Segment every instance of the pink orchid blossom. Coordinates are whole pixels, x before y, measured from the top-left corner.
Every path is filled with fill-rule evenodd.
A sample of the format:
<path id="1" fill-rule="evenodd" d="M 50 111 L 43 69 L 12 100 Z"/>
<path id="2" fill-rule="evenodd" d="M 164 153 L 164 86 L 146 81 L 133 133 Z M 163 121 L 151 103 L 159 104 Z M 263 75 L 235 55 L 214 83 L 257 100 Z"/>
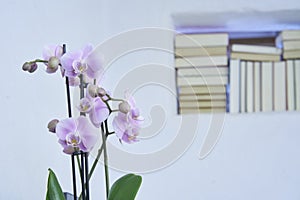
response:
<path id="1" fill-rule="evenodd" d="M 57 135 L 59 139 L 59 143 L 62 145 L 64 153 L 71 154 L 78 150 L 81 150 L 85 152 L 90 152 L 96 143 L 98 138 L 97 132 L 98 130 L 91 124 L 87 118 L 83 116 L 79 116 L 78 118 L 69 118 L 59 121 L 56 126 L 56 135 Z"/>
<path id="2" fill-rule="evenodd" d="M 63 50 L 62 46 L 56 45 L 47 45 L 49 46 L 45 46 L 43 52 L 43 59 L 49 62 L 44 64 L 47 66 L 46 71 L 48 73 L 55 73 L 57 70 L 60 64 L 60 60 L 63 54 Z M 63 75 L 63 72 L 62 73 Z"/>
<path id="3" fill-rule="evenodd" d="M 105 121 L 108 117 L 110 113 L 110 112 L 107 105 L 105 103 L 101 98 L 102 97 L 92 97 L 89 92 L 90 88 L 94 86 L 90 84 L 89 84 L 87 88 L 86 97 L 85 97 L 80 100 L 79 111 L 82 112 L 87 113 L 93 125 L 98 128 L 100 127 L 101 123 Z"/>
<path id="4" fill-rule="evenodd" d="M 125 94 L 126 100 L 126 107 L 129 106 L 129 110 L 128 108 L 124 109 L 129 111 L 126 113 L 124 113 L 124 110 L 118 112 L 118 113 L 114 118 L 112 124 L 115 132 L 117 136 L 120 140 L 125 142 L 128 143 L 132 143 L 138 141 L 137 138 L 138 135 L 142 125 L 143 119 L 144 118 L 140 116 L 139 110 L 136 106 L 134 98 L 128 93 Z M 123 101 L 121 104 L 124 103 Z"/>
<path id="5" fill-rule="evenodd" d="M 92 52 L 94 48 L 90 45 L 86 45 L 83 49 L 75 52 L 69 52 L 63 55 L 61 59 L 61 64 L 65 71 L 65 75 L 69 77 L 75 77 L 81 74 L 86 75 L 90 78 L 94 79 L 98 77 L 103 70 L 102 64 L 102 60 L 99 56 L 95 56 Z"/>

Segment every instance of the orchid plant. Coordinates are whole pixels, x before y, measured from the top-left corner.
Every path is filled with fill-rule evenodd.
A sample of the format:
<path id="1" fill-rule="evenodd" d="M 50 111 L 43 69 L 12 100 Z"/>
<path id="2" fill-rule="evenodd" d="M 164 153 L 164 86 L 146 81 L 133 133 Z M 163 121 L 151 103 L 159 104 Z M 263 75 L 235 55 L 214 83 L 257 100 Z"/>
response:
<path id="1" fill-rule="evenodd" d="M 57 136 L 58 142 L 62 147 L 64 153 L 77 158 L 77 168 L 79 171 L 86 170 L 86 179 L 82 179 L 84 174 L 80 173 L 82 189 L 79 199 L 89 199 L 89 194 L 88 187 L 89 181 L 97 165 L 102 154 L 104 158 L 104 164 L 106 191 L 105 199 L 112 200 L 123 199 L 130 200 L 135 198 L 142 180 L 141 176 L 133 174 L 128 174 L 118 179 L 110 188 L 108 170 L 106 140 L 109 136 L 114 135 L 118 138 L 120 142 L 131 143 L 137 142 L 140 129 L 142 128 L 143 119 L 132 95 L 126 90 L 124 99 L 118 99 L 114 98 L 98 83 L 104 71 L 103 62 L 102 57 L 95 56 L 92 45 L 88 45 L 77 51 L 66 53 L 66 47 L 58 45 L 49 45 L 44 47 L 42 59 L 36 59 L 32 61 L 25 62 L 22 67 L 23 70 L 32 73 L 36 71 L 40 64 L 44 65 L 47 73 L 52 74 L 60 71 L 62 77 L 66 79 L 66 87 L 68 111 L 69 116 L 65 119 L 53 119 L 48 124 L 48 130 Z M 53 171 L 49 168 L 48 187 L 46 198 L 48 200 L 56 200 L 65 199 L 60 185 Z M 84 165 L 84 161 L 79 159 L 79 155 L 83 153 L 86 155 L 94 148 L 96 148 L 96 143 L 102 136 L 102 144 L 99 148 L 98 153 L 90 170 Z M 72 110 L 70 92 L 70 87 L 79 87 L 80 91 L 80 100 L 77 106 L 80 115 L 76 117 L 72 117 Z M 73 192 L 74 199 L 77 199 L 75 165 L 72 161 L 73 179 Z M 112 123 L 113 131 L 109 130 L 108 121 L 108 117 L 113 117 Z M 112 109 L 112 101 L 117 101 L 119 106 L 115 109 Z"/>

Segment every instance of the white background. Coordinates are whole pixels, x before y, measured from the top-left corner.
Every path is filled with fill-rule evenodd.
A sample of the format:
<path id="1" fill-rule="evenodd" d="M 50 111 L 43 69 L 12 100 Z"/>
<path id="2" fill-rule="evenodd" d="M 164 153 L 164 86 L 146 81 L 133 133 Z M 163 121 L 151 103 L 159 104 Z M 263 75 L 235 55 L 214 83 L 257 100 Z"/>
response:
<path id="1" fill-rule="evenodd" d="M 46 125 L 53 118 L 65 118 L 67 114 L 63 80 L 59 74 L 47 75 L 42 67 L 34 74 L 25 73 L 21 69 L 23 62 L 41 56 L 42 49 L 45 44 L 59 44 L 66 43 L 69 50 L 80 48 L 87 43 L 97 45 L 106 41 L 110 38 L 135 28 L 154 27 L 173 29 L 172 15 L 177 13 L 257 10 L 262 11 L 271 11 L 283 9 L 300 9 L 299 0 L 277 1 L 273 0 L 259 1 L 198 1 L 194 0 L 178 1 L 165 0 L 139 1 L 94 0 L 90 1 L 69 0 L 65 1 L 45 1 L 31 0 L 25 1 L 1 1 L 0 23 L 2 72 L 0 88 L 1 128 L 0 199 L 12 200 L 21 199 L 45 199 L 47 168 L 52 168 L 56 173 L 65 191 L 71 191 L 70 162 L 69 157 L 61 153 L 61 147 L 57 144 L 55 136 L 47 132 Z M 141 65 L 161 66 L 164 72 L 171 71 L 166 77 L 159 69 L 155 72 L 165 87 L 149 84 L 137 90 L 136 97 L 147 123 L 151 127 L 150 110 L 160 107 L 161 115 L 151 121 L 158 123 L 163 119 L 164 123 L 161 129 L 132 146 L 118 144 L 115 137 L 108 140 L 120 149 L 135 154 L 139 153 L 155 155 L 156 151 L 165 149 L 179 133 L 179 126 L 191 125 L 191 132 L 185 133 L 191 138 L 187 151 L 176 152 L 178 159 L 171 159 L 172 163 L 166 164 L 167 155 L 163 154 L 143 162 L 146 166 L 154 165 L 148 173 L 144 172 L 141 160 L 131 161 L 132 168 L 127 169 L 123 165 L 117 166 L 118 170 L 111 170 L 112 181 L 124 173 L 122 167 L 128 171 L 139 171 L 143 178 L 143 183 L 136 199 L 145 200 L 186 199 L 223 200 L 256 199 L 291 200 L 300 198 L 299 186 L 300 182 L 299 113 L 295 112 L 283 113 L 266 113 L 235 115 L 228 114 L 215 123 L 210 115 L 188 116 L 190 120 L 197 119 L 198 124 L 182 123 L 183 118 L 176 115 L 176 101 L 173 94 L 175 92 L 172 67 L 172 57 L 166 52 L 151 50 L 145 50 L 126 55 L 116 61 L 109 69 L 104 83 L 107 88 L 113 91 L 118 83 L 136 73 L 135 79 L 140 80 L 149 74 L 138 71 Z M 204 137 L 210 128 L 217 124 L 223 126 L 222 134 L 217 145 L 209 156 L 202 160 L 199 159 L 199 154 Z M 100 199 L 104 192 L 103 174 L 102 165 L 99 165 L 92 181 L 92 199 Z M 153 42 L 165 44 L 165 38 L 154 37 Z M 172 48 L 171 40 L 166 43 L 166 48 Z M 119 159 L 125 163 L 130 162 L 120 155 Z M 127 81 L 127 85 L 138 87 L 133 83 Z"/>

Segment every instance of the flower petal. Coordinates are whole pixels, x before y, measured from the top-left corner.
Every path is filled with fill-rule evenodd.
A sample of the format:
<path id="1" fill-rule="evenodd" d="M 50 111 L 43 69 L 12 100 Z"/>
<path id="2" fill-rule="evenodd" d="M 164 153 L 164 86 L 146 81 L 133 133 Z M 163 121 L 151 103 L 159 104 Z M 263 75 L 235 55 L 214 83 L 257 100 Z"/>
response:
<path id="1" fill-rule="evenodd" d="M 59 139 L 64 140 L 65 140 L 66 137 L 68 133 L 73 132 L 77 131 L 76 130 L 76 123 L 74 119 L 72 118 L 66 118 L 68 119 L 60 120 L 56 126 L 56 133 Z"/>
<path id="2" fill-rule="evenodd" d="M 94 107 L 91 111 L 89 115 L 90 118 L 92 122 L 96 127 L 100 127 L 100 125 L 103 121 L 107 119 L 109 115 L 109 109 L 108 109 L 106 104 L 102 101 L 100 97 L 98 97 L 94 99 Z"/>

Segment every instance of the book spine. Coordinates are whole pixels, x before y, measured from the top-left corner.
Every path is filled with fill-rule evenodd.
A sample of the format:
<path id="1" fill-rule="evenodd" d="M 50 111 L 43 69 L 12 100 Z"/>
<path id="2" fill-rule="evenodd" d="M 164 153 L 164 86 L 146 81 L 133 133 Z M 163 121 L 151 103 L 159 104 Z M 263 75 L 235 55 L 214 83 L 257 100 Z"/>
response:
<path id="1" fill-rule="evenodd" d="M 189 68 L 193 67 L 210 66 L 227 66 L 227 62 L 228 62 L 227 56 L 223 55 L 224 56 L 218 56 L 200 57 L 195 57 L 177 58 L 175 60 L 175 66 L 178 68 L 189 67 Z"/>
<path id="2" fill-rule="evenodd" d="M 294 61 L 295 63 L 294 69 L 295 73 L 295 98 L 296 106 L 296 110 L 300 110 L 300 60 L 296 60 Z"/>
<path id="3" fill-rule="evenodd" d="M 178 48 L 197 47 L 212 46 L 227 46 L 229 41 L 228 36 L 228 34 L 218 33 L 220 34 L 180 34 L 176 35 L 175 40 L 175 46 Z"/>
<path id="4" fill-rule="evenodd" d="M 262 104 L 262 111 L 268 112 L 273 110 L 273 87 L 272 70 L 272 62 L 262 62 L 262 75 L 261 86 Z"/>
<path id="5" fill-rule="evenodd" d="M 292 111 L 295 110 L 295 76 L 294 65 L 294 61 L 292 60 L 287 60 L 286 63 L 286 89 L 287 95 L 286 93 L 287 99 L 287 109 L 288 111 Z"/>
<path id="6" fill-rule="evenodd" d="M 285 66 L 285 62 L 274 62 L 273 65 L 273 70 L 274 88 L 274 98 L 273 96 L 274 104 L 274 111 L 282 111 L 286 110 L 286 81 L 285 79 L 286 75 Z"/>
<path id="7" fill-rule="evenodd" d="M 256 112 L 260 112 L 261 110 L 261 63 L 259 62 L 255 62 L 254 65 L 254 111 Z"/>
<path id="8" fill-rule="evenodd" d="M 239 107 L 240 101 L 239 103 L 240 93 L 240 88 L 239 90 L 240 84 L 240 61 L 238 60 L 232 60 L 234 59 L 230 60 L 230 81 L 229 100 L 229 107 L 230 113 L 238 113 L 239 111 Z"/>
<path id="9" fill-rule="evenodd" d="M 250 113 L 253 112 L 254 108 L 254 91 L 253 74 L 253 62 L 247 61 L 246 64 L 246 112 Z"/>
<path id="10" fill-rule="evenodd" d="M 228 82 L 228 77 L 227 75 L 225 76 L 216 76 L 192 77 L 186 77 L 178 76 L 177 81 L 177 85 L 180 86 L 184 86 L 209 85 L 226 85 Z"/>
<path id="11" fill-rule="evenodd" d="M 240 102 L 239 100 L 240 104 L 239 104 L 240 106 L 239 110 L 242 114 L 243 113 L 246 111 L 246 61 L 241 61 L 240 64 L 240 86 L 239 90 L 240 96 Z"/>

